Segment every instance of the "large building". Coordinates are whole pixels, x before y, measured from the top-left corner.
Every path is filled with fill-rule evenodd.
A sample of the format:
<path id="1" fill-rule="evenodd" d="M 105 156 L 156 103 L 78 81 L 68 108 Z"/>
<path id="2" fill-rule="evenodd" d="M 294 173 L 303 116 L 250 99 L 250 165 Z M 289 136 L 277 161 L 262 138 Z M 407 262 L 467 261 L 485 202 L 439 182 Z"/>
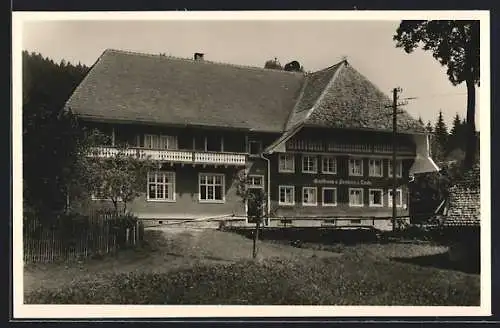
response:
<path id="1" fill-rule="evenodd" d="M 248 188 L 265 190 L 267 200 L 265 206 L 269 225 L 277 225 L 285 221 L 294 225 L 370 225 L 382 229 L 390 229 L 392 210 L 392 169 L 396 170 L 398 181 L 396 199 L 398 216 L 408 216 L 408 182 L 410 174 L 437 170 L 429 154 L 429 140 L 424 127 L 406 112 L 399 113 L 397 121 L 397 162 L 392 164 L 392 117 L 391 100 L 345 60 L 325 69 L 312 73 L 302 73 L 210 62 L 197 53 L 193 60 L 112 50 L 106 50 L 98 59 L 66 104 L 66 108 L 76 114 L 88 126 L 96 128 L 112 137 L 110 144 L 101 146 L 97 156 L 113 156 L 118 144 L 127 144 L 130 156 L 148 156 L 158 162 L 158 170 L 149 172 L 144 194 L 127 207 L 139 217 L 159 220 L 230 216 L 246 221 L 248 207 L 237 193 L 238 174 L 243 171 L 249 178 Z M 93 199 L 94 204 L 103 204 L 106 200 Z"/>

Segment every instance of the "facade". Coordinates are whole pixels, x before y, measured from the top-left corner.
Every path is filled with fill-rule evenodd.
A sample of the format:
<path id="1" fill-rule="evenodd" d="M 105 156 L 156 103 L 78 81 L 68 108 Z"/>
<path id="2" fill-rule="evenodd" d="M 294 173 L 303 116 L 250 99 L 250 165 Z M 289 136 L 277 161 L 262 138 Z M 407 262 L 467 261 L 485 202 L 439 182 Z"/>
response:
<path id="1" fill-rule="evenodd" d="M 428 137 L 423 126 L 406 112 L 398 114 L 397 163 L 392 165 L 392 123 L 390 99 L 359 73 L 345 60 L 321 71 L 308 74 L 208 62 L 198 52 L 194 60 L 142 54 L 107 49 L 100 57 L 66 103 L 66 109 L 78 115 L 85 124 L 109 135 L 111 142 L 98 148 L 97 155 L 101 157 L 113 156 L 119 145 L 127 145 L 126 151 L 129 156 L 149 157 L 158 163 L 158 169 L 148 173 L 146 192 L 127 207 L 141 218 L 162 220 L 228 216 L 246 223 L 248 207 L 237 193 L 239 175 L 243 172 L 249 179 L 248 188 L 266 191 L 267 225 L 277 225 L 286 220 L 294 225 L 367 225 L 389 230 L 392 211 L 392 168 L 397 172 L 397 215 L 408 216 L 408 179 L 411 174 L 438 170 L 429 155 Z M 107 201 L 95 196 L 89 203 L 104 207 Z"/>

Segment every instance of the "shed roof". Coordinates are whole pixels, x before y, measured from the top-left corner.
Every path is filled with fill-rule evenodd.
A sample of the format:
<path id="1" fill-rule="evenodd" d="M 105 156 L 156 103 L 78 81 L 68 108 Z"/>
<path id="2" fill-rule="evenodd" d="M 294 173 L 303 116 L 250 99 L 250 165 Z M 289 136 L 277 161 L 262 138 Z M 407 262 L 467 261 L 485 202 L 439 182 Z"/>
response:
<path id="1" fill-rule="evenodd" d="M 449 189 L 448 208 L 448 212 L 443 222 L 445 226 L 476 226 L 480 224 L 480 170 L 479 165 L 475 165 L 473 168 L 464 174 L 463 178 Z"/>

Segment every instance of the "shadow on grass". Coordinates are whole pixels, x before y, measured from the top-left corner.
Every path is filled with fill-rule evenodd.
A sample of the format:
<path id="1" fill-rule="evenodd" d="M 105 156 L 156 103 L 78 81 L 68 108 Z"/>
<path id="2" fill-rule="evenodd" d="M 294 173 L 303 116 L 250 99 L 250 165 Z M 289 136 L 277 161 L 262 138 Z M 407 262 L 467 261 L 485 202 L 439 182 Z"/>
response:
<path id="1" fill-rule="evenodd" d="M 407 258 L 394 257 L 389 259 L 394 261 L 417 265 L 427 267 L 431 267 L 441 269 L 460 271 L 465 273 L 474 274 L 479 274 L 480 270 L 478 263 L 462 263 L 450 261 L 447 251 L 443 253 L 430 255 Z"/>

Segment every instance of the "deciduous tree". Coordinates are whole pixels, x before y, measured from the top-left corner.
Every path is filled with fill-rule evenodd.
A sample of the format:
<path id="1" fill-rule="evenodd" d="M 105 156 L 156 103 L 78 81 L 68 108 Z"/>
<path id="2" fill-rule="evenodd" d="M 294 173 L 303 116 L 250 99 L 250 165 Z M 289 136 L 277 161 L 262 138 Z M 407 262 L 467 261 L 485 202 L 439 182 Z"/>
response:
<path id="1" fill-rule="evenodd" d="M 406 20 L 401 22 L 393 38 L 396 42 L 396 47 L 403 48 L 405 52 L 410 53 L 419 47 L 426 51 L 430 51 L 435 59 L 442 65 L 447 67 L 447 74 L 450 81 L 454 86 L 465 82 L 467 89 L 467 99 L 466 132 L 467 136 L 466 147 L 466 156 L 464 162 L 464 169 L 472 168 L 477 148 L 475 122 L 475 92 L 480 80 L 480 62 L 479 21 L 469 20 L 434 20 L 428 21 Z"/>

